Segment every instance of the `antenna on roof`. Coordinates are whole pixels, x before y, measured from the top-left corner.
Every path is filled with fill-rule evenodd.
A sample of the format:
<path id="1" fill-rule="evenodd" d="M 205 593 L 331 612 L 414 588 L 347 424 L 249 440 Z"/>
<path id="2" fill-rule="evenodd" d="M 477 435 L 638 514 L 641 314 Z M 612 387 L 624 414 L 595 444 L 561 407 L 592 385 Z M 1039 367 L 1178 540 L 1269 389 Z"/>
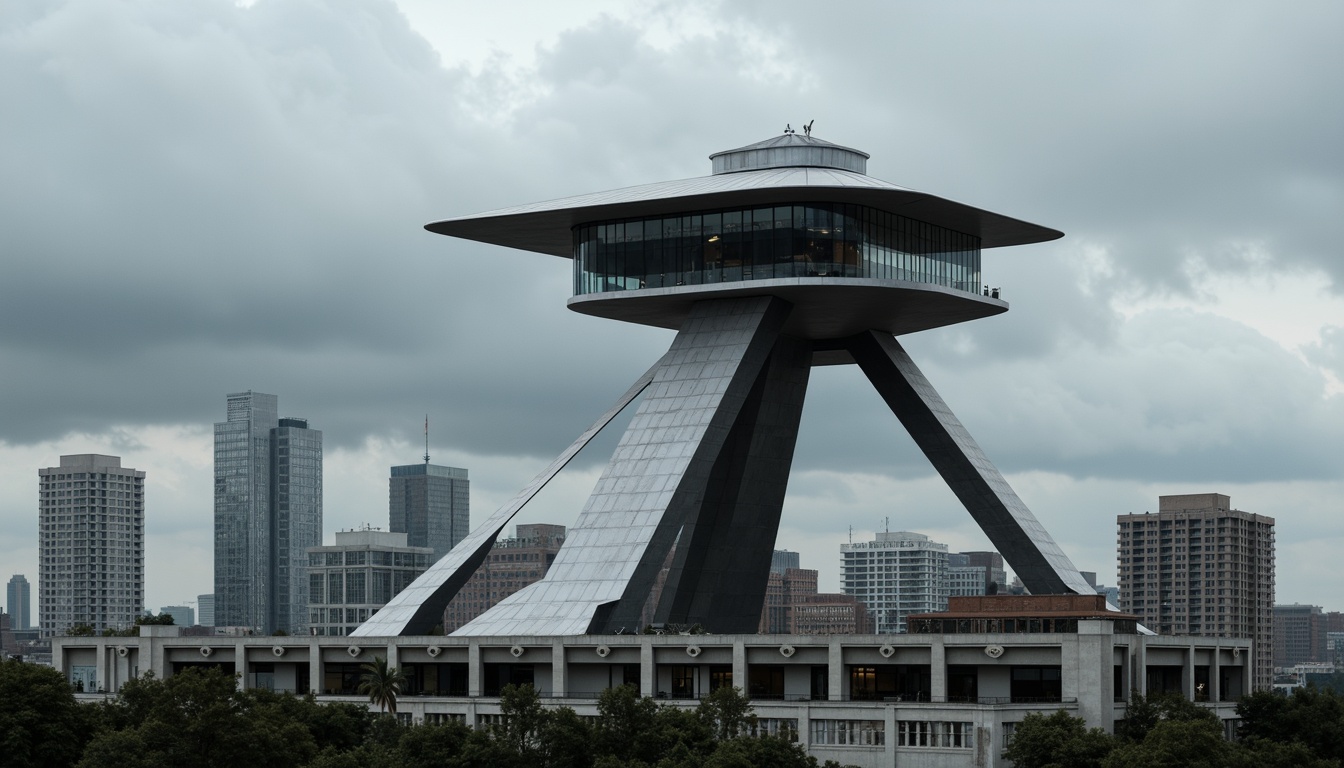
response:
<path id="1" fill-rule="evenodd" d="M 795 131 L 791 128 L 791 124 L 786 124 L 786 128 L 783 130 L 786 135 L 795 133 Z"/>
<path id="2" fill-rule="evenodd" d="M 804 125 L 805 136 L 810 137 L 811 129 L 812 131 L 812 126 L 815 121 L 814 119 Z"/>
<path id="3" fill-rule="evenodd" d="M 429 449 L 429 425 L 428 416 L 426 413 L 424 430 L 425 432 L 425 449 L 424 460 L 426 465 L 428 466 L 430 460 Z"/>

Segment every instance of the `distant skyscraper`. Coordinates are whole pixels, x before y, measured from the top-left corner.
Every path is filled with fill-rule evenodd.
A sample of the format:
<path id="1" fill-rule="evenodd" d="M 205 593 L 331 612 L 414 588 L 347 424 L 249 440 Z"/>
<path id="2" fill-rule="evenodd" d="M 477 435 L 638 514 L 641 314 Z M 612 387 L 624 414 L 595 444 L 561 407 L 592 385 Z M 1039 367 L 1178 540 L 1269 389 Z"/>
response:
<path id="1" fill-rule="evenodd" d="M 120 457 L 87 454 L 60 456 L 60 467 L 39 469 L 39 627 L 44 637 L 65 631 L 74 625 L 87 624 L 97 631 L 130 627 L 143 610 L 144 472 L 122 467 Z"/>
<path id="2" fill-rule="evenodd" d="M 389 483 L 389 527 L 392 532 L 406 533 L 409 546 L 430 547 L 437 562 L 469 533 L 469 483 L 468 470 L 427 463 L 392 467 Z"/>
<path id="3" fill-rule="evenodd" d="M 928 613 L 946 610 L 948 597 L 948 545 L 933 542 L 925 535 L 908 532 L 879 532 L 871 542 L 841 544 L 842 566 L 841 588 L 844 594 L 851 595 L 869 609 L 877 633 L 899 633 L 905 631 L 905 616 L 914 613 Z"/>
<path id="4" fill-rule="evenodd" d="M 1274 518 L 1233 510 L 1228 496 L 1219 494 L 1161 495 L 1158 513 L 1118 515 L 1118 567 L 1121 611 L 1135 614 L 1149 628 L 1161 634 L 1193 635 L 1249 638 L 1254 641 L 1254 687 L 1267 690 L 1272 682 L 1274 578 Z"/>
<path id="5" fill-rule="evenodd" d="M 197 623 L 201 626 L 211 627 L 215 625 L 215 602 L 214 593 L 199 595 L 197 601 Z"/>
<path id="6" fill-rule="evenodd" d="M 174 625 L 182 627 L 188 627 L 196 625 L 195 614 L 195 610 L 189 606 L 165 606 L 161 607 L 159 611 L 160 615 L 167 614 L 172 616 L 174 620 Z"/>
<path id="7" fill-rule="evenodd" d="M 30 585 L 25 576 L 21 574 L 15 574 L 7 584 L 6 601 L 6 610 L 11 618 L 11 630 L 26 630 L 31 628 L 30 591 Z"/>
<path id="8" fill-rule="evenodd" d="M 268 634 L 281 629 L 291 633 L 306 632 L 308 596 L 306 548 L 322 544 L 322 432 L 309 429 L 306 419 L 278 418 L 278 397 L 252 391 L 227 395 L 227 421 L 215 423 L 215 625 L 255 627 Z"/>

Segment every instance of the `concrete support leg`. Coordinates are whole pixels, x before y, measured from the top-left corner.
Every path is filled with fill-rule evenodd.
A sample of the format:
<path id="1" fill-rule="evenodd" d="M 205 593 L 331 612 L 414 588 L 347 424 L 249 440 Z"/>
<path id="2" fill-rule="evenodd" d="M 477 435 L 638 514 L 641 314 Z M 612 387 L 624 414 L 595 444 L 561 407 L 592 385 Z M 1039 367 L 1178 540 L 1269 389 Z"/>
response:
<path id="1" fill-rule="evenodd" d="M 811 343 L 781 336 L 740 411 L 703 490 L 703 503 L 689 513 L 677 542 L 674 559 L 666 579 L 655 620 L 663 623 L 701 624 L 710 632 L 728 634 L 754 633 L 758 627 L 773 549 L 777 533 L 811 366 Z"/>
<path id="2" fill-rule="evenodd" d="M 721 454 L 773 350 L 791 306 L 774 296 L 707 300 L 696 304 L 657 369 L 634 417 L 545 578 L 515 593 L 456 632 L 460 636 L 605 634 L 638 629 L 642 610 L 668 554 L 693 513 L 699 510 Z M 664 599 L 678 600 L 676 584 L 664 588 Z M 705 616 L 704 621 L 712 630 L 719 616 Z"/>
<path id="3" fill-rule="evenodd" d="M 846 344 L 852 356 L 920 448 L 977 523 L 1033 594 L 1092 594 L 1096 593 L 1000 474 L 895 338 L 879 332 L 869 332 L 850 338 Z"/>

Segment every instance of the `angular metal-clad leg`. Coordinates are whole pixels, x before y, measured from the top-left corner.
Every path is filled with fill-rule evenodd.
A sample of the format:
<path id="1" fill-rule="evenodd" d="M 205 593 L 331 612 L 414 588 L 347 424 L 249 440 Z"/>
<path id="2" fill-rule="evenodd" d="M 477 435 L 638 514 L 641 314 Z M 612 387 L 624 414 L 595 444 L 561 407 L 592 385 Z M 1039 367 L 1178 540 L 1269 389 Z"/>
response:
<path id="1" fill-rule="evenodd" d="M 640 611 L 669 550 L 689 515 L 699 508 L 715 464 L 775 344 L 790 308 L 787 303 L 772 296 L 702 301 L 695 306 L 659 366 L 639 408 L 545 578 L 508 597 L 454 633 L 458 635 L 560 635 L 609 632 L 625 626 L 633 632 Z"/>
<path id="2" fill-rule="evenodd" d="M 1000 474 L 894 337 L 873 331 L 850 338 L 847 345 L 857 363 L 973 518 L 1033 594 L 1096 593 Z"/>
<path id="3" fill-rule="evenodd" d="M 683 528 L 654 619 L 659 622 L 702 625 L 708 632 L 730 634 L 755 633 L 758 629 L 774 544 L 776 539 L 811 367 L 811 342 L 781 336 L 751 392 L 716 463 L 700 508 L 691 514 Z"/>
<path id="4" fill-rule="evenodd" d="M 505 505 L 469 534 L 445 556 L 416 579 L 369 619 L 352 632 L 351 636 L 391 636 L 427 634 L 442 621 L 443 611 L 482 563 L 505 525 L 608 424 L 638 396 L 653 381 L 654 373 L 663 363 L 664 356 L 644 373 L 625 393 L 563 452 Z"/>

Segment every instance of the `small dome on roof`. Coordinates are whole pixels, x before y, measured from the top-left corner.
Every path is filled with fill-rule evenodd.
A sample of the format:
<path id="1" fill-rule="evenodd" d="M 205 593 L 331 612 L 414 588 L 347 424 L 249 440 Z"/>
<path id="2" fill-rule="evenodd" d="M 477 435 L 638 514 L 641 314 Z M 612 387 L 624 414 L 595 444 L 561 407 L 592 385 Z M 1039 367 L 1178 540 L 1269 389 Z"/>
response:
<path id="1" fill-rule="evenodd" d="M 790 132 L 759 142 L 735 149 L 719 152 L 710 156 L 713 175 L 744 171 L 790 167 L 817 167 L 844 170 L 866 175 L 866 162 L 869 157 L 867 153 L 838 145 L 819 139 Z"/>

